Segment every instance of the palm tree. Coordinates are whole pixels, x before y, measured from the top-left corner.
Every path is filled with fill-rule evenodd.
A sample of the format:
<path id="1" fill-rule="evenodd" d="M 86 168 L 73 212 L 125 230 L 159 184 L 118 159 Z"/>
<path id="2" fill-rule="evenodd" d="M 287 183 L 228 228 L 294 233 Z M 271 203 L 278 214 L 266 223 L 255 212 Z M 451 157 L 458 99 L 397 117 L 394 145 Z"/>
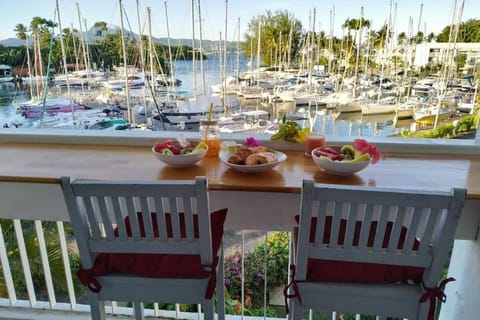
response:
<path id="1" fill-rule="evenodd" d="M 54 222 L 42 222 L 43 233 L 47 249 L 48 259 L 51 275 L 56 292 L 62 294 L 67 293 L 67 284 L 62 255 L 57 229 Z M 40 254 L 39 245 L 35 226 L 33 221 L 23 221 L 21 226 L 24 237 L 25 248 L 28 256 L 30 270 L 35 289 L 37 294 L 42 295 L 46 294 L 46 287 L 43 266 Z M 1 220 L 0 223 L 3 233 L 8 255 L 8 259 L 15 287 L 20 297 L 25 298 L 27 292 L 20 252 L 17 244 L 14 227 L 13 220 Z M 74 252 L 74 247 L 69 247 L 69 258 L 72 271 L 78 269 L 80 261 L 79 255 Z M 0 296 L 4 297 L 8 296 L 4 275 L 0 265 Z M 80 283 L 76 277 L 74 277 L 74 285 L 77 292 L 81 292 L 85 289 Z M 72 234 L 71 229 L 67 224 L 66 233 Z"/>
<path id="2" fill-rule="evenodd" d="M 397 40 L 400 45 L 404 44 L 405 40 L 406 42 L 407 37 L 405 32 L 400 32 L 397 37 Z"/>
<path id="3" fill-rule="evenodd" d="M 33 94 L 32 87 L 31 78 L 32 74 L 31 69 L 31 62 L 29 49 L 28 40 L 28 33 L 27 35 L 28 30 L 26 26 L 24 24 L 18 23 L 20 24 L 17 24 L 14 30 L 16 33 L 16 37 L 21 40 L 25 41 L 25 48 L 27 60 L 27 64 L 30 84 L 30 91 L 31 95 Z"/>

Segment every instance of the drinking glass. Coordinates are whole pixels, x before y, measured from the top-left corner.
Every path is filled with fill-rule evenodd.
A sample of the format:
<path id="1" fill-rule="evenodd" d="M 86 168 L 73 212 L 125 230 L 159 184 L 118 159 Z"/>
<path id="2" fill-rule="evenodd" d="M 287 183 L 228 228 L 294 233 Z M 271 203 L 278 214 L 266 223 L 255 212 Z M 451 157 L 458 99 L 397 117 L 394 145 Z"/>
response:
<path id="1" fill-rule="evenodd" d="M 321 147 L 325 145 L 325 136 L 323 132 L 317 131 L 312 131 L 307 135 L 305 143 L 305 155 L 307 156 L 311 156 L 311 154 L 312 150 L 318 147 Z"/>

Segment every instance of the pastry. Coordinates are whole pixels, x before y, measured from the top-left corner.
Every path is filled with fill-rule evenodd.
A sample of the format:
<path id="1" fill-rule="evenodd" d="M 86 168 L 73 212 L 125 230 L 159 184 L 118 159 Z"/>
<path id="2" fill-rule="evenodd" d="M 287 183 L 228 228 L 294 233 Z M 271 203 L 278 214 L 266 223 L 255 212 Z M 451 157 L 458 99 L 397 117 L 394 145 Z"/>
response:
<path id="1" fill-rule="evenodd" d="M 245 163 L 247 165 L 252 165 L 265 164 L 275 162 L 279 159 L 278 158 L 276 154 L 272 152 L 257 152 L 259 153 L 254 153 L 250 155 L 246 158 Z"/>
<path id="2" fill-rule="evenodd" d="M 245 164 L 245 161 L 249 155 L 253 154 L 253 152 L 250 148 L 246 147 L 243 147 L 236 150 L 235 154 L 234 154 L 228 158 L 228 162 L 234 164 Z"/>

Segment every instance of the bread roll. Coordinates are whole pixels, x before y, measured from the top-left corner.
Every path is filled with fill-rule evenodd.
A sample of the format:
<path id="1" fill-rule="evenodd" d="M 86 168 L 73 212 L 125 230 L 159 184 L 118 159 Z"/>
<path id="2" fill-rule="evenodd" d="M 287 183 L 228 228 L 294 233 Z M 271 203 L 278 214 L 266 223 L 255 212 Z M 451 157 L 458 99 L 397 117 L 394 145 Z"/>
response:
<path id="1" fill-rule="evenodd" d="M 228 162 L 234 164 L 243 164 L 245 160 L 246 159 L 244 159 L 240 156 L 236 154 L 234 154 L 228 158 Z"/>
<path id="2" fill-rule="evenodd" d="M 252 165 L 265 164 L 275 162 L 279 159 L 278 158 L 276 154 L 272 152 L 259 152 L 250 155 L 246 158 L 245 163 L 247 165 Z"/>
<path id="3" fill-rule="evenodd" d="M 248 147 L 248 149 L 254 153 L 266 152 L 269 150 L 264 146 L 257 146 L 255 147 Z"/>
<path id="4" fill-rule="evenodd" d="M 245 164 L 245 161 L 247 157 L 253 153 L 253 151 L 246 147 L 243 147 L 236 150 L 236 153 L 229 157 L 228 161 L 229 163 L 238 164 Z"/>

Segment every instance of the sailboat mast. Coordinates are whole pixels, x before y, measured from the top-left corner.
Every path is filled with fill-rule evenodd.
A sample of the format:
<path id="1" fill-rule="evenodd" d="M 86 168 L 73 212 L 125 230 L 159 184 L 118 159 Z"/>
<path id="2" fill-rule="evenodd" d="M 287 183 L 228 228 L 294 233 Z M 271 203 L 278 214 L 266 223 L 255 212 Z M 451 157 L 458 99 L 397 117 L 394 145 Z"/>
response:
<path id="1" fill-rule="evenodd" d="M 332 63 L 333 49 L 333 45 L 334 27 L 334 23 L 335 7 L 333 7 L 333 8 L 330 12 L 330 30 L 329 47 L 328 66 L 328 72 L 331 73 L 332 73 Z"/>
<path id="2" fill-rule="evenodd" d="M 380 78 L 379 91 L 380 91 L 377 98 L 377 103 L 379 103 L 381 99 L 382 93 L 382 88 L 383 80 L 385 72 L 386 57 L 390 57 L 390 32 L 392 21 L 392 8 L 393 2 L 392 0 L 390 1 L 389 14 L 389 18 L 386 30 L 385 41 L 383 51 L 384 53 L 382 59 Z"/>
<path id="3" fill-rule="evenodd" d="M 164 0 L 164 7 L 166 23 L 167 33 L 167 41 L 169 57 L 169 63 L 170 67 L 169 72 L 171 78 L 171 82 L 169 84 L 167 81 L 167 89 L 171 83 L 172 86 L 174 84 L 173 69 L 173 64 L 171 46 L 170 39 L 169 24 L 167 6 L 167 0 Z"/>
<path id="4" fill-rule="evenodd" d="M 75 37 L 72 37 L 73 49 L 74 49 L 75 57 L 75 70 L 78 71 L 79 69 L 79 57 L 78 53 L 77 48 Z M 71 27 L 72 33 L 74 29 L 74 28 L 72 22 Z M 81 40 L 80 41 L 81 43 Z"/>
<path id="5" fill-rule="evenodd" d="M 141 24 L 140 17 L 139 6 L 140 8 L 139 1 L 140 0 L 137 0 L 136 3 L 137 23 L 138 21 L 139 37 L 138 44 L 140 52 L 140 67 L 142 71 L 143 85 L 143 91 L 142 89 L 143 97 L 143 104 L 146 109 L 146 107 L 147 102 L 145 89 L 147 83 L 149 88 L 150 87 L 152 83 L 152 81 L 154 81 L 152 72 L 148 78 L 146 74 L 145 61 L 143 46 L 143 37 Z"/>
<path id="6" fill-rule="evenodd" d="M 30 54 L 30 49 L 28 44 L 29 42 L 29 37 L 27 33 L 25 33 L 26 54 L 27 58 L 27 64 L 29 76 L 29 86 L 30 96 L 32 100 L 34 96 L 33 87 L 33 82 L 32 78 L 34 75 L 34 73 L 32 71 L 32 66 Z"/>
<path id="7" fill-rule="evenodd" d="M 203 39 L 202 32 L 203 34 L 202 28 L 202 24 L 201 9 L 200 0 L 197 1 L 198 6 L 199 26 L 199 36 L 200 42 L 199 46 L 200 56 L 200 69 L 202 80 L 201 85 L 202 83 L 202 93 L 203 97 L 206 97 L 205 78 L 203 62 Z"/>
<path id="8" fill-rule="evenodd" d="M 228 11 L 228 0 L 225 0 L 225 25 L 224 46 L 224 53 L 222 75 L 222 79 L 223 79 L 222 83 L 223 89 L 223 103 L 224 111 L 226 108 L 227 91 L 226 84 L 226 79 L 227 59 L 227 35 L 228 27 L 227 29 Z"/>
<path id="9" fill-rule="evenodd" d="M 289 37 L 288 41 L 287 60 L 287 71 L 290 67 L 291 59 L 291 52 L 293 37 L 293 33 L 295 25 L 295 21 L 296 20 L 292 19 L 290 24 Z"/>
<path id="10" fill-rule="evenodd" d="M 122 0 L 119 0 L 120 17 L 121 29 L 121 39 L 123 59 L 124 66 L 125 80 L 126 105 L 127 113 L 127 118 L 129 123 L 132 123 L 132 117 L 130 105 L 129 85 L 128 78 L 128 69 L 127 62 L 126 47 L 124 34 L 124 30 L 123 11 Z"/>
<path id="11" fill-rule="evenodd" d="M 154 86 L 153 79 L 154 69 L 153 50 L 152 36 L 151 23 L 151 8 L 147 6 L 147 10 L 148 30 L 148 39 L 149 57 L 150 71 L 152 79 L 151 78 L 152 83 L 150 83 L 150 87 L 152 90 Z"/>
<path id="12" fill-rule="evenodd" d="M 239 79 L 240 75 L 240 18 L 238 18 L 237 33 L 237 37 L 236 56 L 236 78 Z"/>
<path id="13" fill-rule="evenodd" d="M 354 76 L 353 88 L 352 93 L 353 91 L 353 97 L 357 96 L 356 95 L 357 78 L 358 74 L 358 67 L 360 55 L 361 39 L 362 39 L 361 34 L 362 36 L 363 24 L 362 26 L 364 14 L 363 7 L 362 5 L 361 10 L 359 28 L 360 33 L 359 36 L 359 42 L 357 46 L 356 55 L 355 67 Z"/>
<path id="14" fill-rule="evenodd" d="M 258 71 L 260 67 L 261 51 L 261 28 L 262 22 L 263 21 L 259 20 L 258 29 L 257 47 L 257 71 Z"/>
<path id="15" fill-rule="evenodd" d="M 196 60 L 195 39 L 195 14 L 194 5 L 195 7 L 194 1 L 196 0 L 191 0 L 191 14 L 192 34 L 192 65 L 193 73 L 192 71 L 193 91 L 193 95 L 196 99 L 197 95 L 197 88 L 196 77 L 197 73 Z"/>
<path id="16" fill-rule="evenodd" d="M 89 46 L 88 41 L 89 40 L 88 33 L 87 24 L 86 19 L 83 20 L 84 24 L 85 36 L 84 42 L 85 44 L 86 58 L 87 62 L 86 62 L 89 69 L 89 71 L 92 66 L 90 56 Z"/>
<path id="17" fill-rule="evenodd" d="M 80 13 L 79 5 L 80 4 L 76 3 L 77 9 L 78 18 L 79 22 L 80 38 L 80 46 L 82 51 L 85 68 L 86 71 L 90 70 L 89 69 L 89 65 L 87 63 L 87 59 L 85 45 L 84 38 L 83 40 L 82 33 L 83 35 L 82 25 Z M 88 73 L 87 74 L 88 76 Z"/>
<path id="18" fill-rule="evenodd" d="M 63 38 L 63 33 L 61 23 L 58 0 L 56 0 L 56 8 L 58 20 L 58 24 L 60 32 L 59 31 L 61 47 L 63 61 L 67 87 L 68 96 L 70 100 L 70 105 L 72 113 L 73 120 L 75 120 L 74 112 L 71 97 L 71 93 L 69 79 L 67 63 L 66 56 L 66 52 L 64 43 Z"/>
<path id="19" fill-rule="evenodd" d="M 142 37 L 143 37 L 140 19 L 139 4 L 139 0 L 137 0 L 136 3 L 136 9 L 137 17 L 139 32 L 139 42 L 138 40 L 139 45 L 140 57 L 141 61 L 140 66 L 143 72 L 144 80 L 145 82 L 145 69 L 144 65 L 145 65 L 144 55 L 143 46 L 143 41 Z M 152 74 L 151 77 L 153 76 Z"/>

